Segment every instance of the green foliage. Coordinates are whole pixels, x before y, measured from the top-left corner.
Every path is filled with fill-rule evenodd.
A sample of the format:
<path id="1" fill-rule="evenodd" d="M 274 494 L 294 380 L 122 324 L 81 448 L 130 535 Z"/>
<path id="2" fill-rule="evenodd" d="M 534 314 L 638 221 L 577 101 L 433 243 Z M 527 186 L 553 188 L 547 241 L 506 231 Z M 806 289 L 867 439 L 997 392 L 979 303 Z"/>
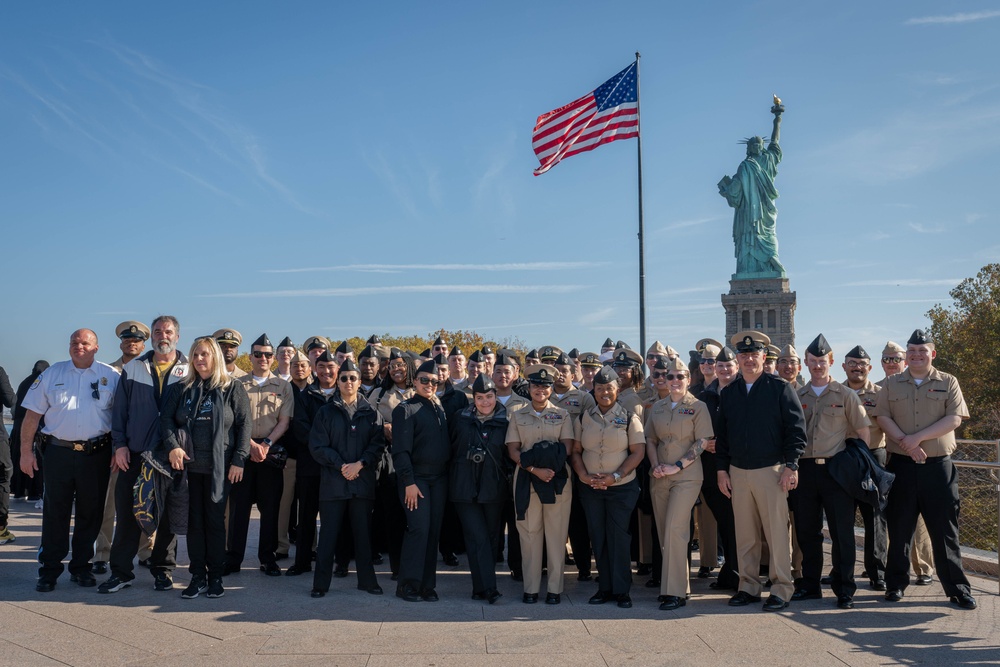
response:
<path id="1" fill-rule="evenodd" d="M 936 304 L 927 314 L 931 322 L 930 330 L 936 342 L 937 356 L 935 366 L 959 379 L 971 416 L 959 432 L 962 437 L 993 439 L 1000 437 L 1000 347 L 1000 264 L 994 263 L 983 267 L 975 277 L 964 280 L 949 293 L 954 302 L 952 309 Z"/>
<path id="2" fill-rule="evenodd" d="M 457 345 L 467 357 L 474 351 L 488 345 L 495 349 L 503 347 L 515 350 L 523 358 L 527 350 L 526 346 L 518 337 L 507 337 L 500 339 L 488 339 L 473 331 L 460 330 L 452 331 L 441 329 L 434 332 L 428 333 L 426 337 L 414 336 L 395 337 L 389 333 L 377 334 L 385 347 L 396 347 L 405 351 L 411 351 L 419 353 L 431 347 L 434 341 L 440 335 L 449 344 L 449 351 L 452 346 Z M 363 350 L 366 344 L 367 337 L 348 337 L 347 342 L 356 354 Z M 340 344 L 340 340 L 331 340 L 331 344 L 335 347 Z"/>

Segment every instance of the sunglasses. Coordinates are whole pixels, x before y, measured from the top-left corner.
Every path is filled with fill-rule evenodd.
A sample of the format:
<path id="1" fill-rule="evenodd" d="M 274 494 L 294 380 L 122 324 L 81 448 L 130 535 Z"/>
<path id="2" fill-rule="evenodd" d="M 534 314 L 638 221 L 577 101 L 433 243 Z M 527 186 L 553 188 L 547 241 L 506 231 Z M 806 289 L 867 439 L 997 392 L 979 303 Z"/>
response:
<path id="1" fill-rule="evenodd" d="M 100 400 L 100 395 L 98 390 L 98 386 L 99 382 L 94 382 L 89 384 L 92 390 L 92 397 L 96 400 Z"/>
<path id="2" fill-rule="evenodd" d="M 689 377 L 685 374 L 676 374 L 664 372 L 655 372 L 651 374 L 651 377 L 655 379 L 664 378 L 668 380 L 686 379 Z"/>
<path id="3" fill-rule="evenodd" d="M 267 359 L 273 358 L 274 354 L 273 352 L 253 351 L 252 354 L 253 357 L 258 359 L 263 358 L 269 358 Z"/>
<path id="4" fill-rule="evenodd" d="M 359 382 L 359 376 L 346 376 L 340 376 L 339 381 L 343 383 L 348 383 Z"/>
<path id="5" fill-rule="evenodd" d="M 901 357 L 882 357 L 881 362 L 888 364 L 894 363 L 899 364 L 897 363 L 902 363 L 904 359 Z"/>
<path id="6" fill-rule="evenodd" d="M 864 368 L 869 365 L 867 361 L 852 361 L 846 361 L 846 366 L 849 368 Z"/>
<path id="7" fill-rule="evenodd" d="M 699 364 L 708 365 L 715 365 L 716 361 L 715 359 L 701 359 Z"/>
<path id="8" fill-rule="evenodd" d="M 417 380 L 420 384 L 427 385 L 437 386 L 441 384 L 439 380 L 435 378 L 431 378 L 424 376 L 417 378 Z"/>

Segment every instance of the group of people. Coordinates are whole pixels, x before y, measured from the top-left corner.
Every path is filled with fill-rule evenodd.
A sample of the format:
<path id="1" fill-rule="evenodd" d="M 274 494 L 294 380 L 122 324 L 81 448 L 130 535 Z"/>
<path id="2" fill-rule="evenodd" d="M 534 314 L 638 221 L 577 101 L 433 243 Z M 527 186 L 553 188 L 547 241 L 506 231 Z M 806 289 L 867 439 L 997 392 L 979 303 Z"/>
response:
<path id="1" fill-rule="evenodd" d="M 677 351 L 656 341 L 643 357 L 623 342 L 606 340 L 599 353 L 544 346 L 526 353 L 485 347 L 467 356 L 440 337 L 422 354 L 385 346 L 374 335 L 360 352 L 315 335 L 297 347 L 287 336 L 275 347 L 265 333 L 250 344 L 250 373 L 236 366 L 242 335 L 228 327 L 194 340 L 186 356 L 177 349 L 181 326 L 173 316 L 159 316 L 149 325 L 124 321 L 116 330 L 123 356 L 111 366 L 97 361 L 98 335 L 87 328 L 72 332 L 68 359 L 41 370 L 18 397 L 0 368 L 0 400 L 17 410 L 18 466 L 29 481 L 45 472 L 38 592 L 53 591 L 69 554 L 70 581 L 110 595 L 132 585 L 137 558 L 152 574 L 156 590 L 172 590 L 178 535 L 186 535 L 190 576 L 183 598 L 224 596 L 223 580 L 241 572 L 253 505 L 260 513 L 257 559 L 265 576 L 312 574 L 311 596 L 322 598 L 355 561 L 358 590 L 381 595 L 375 567 L 387 553 L 397 596 L 406 601 L 435 601 L 438 553 L 455 566 L 455 551 L 468 554 L 473 599 L 498 602 L 496 564 L 505 556 L 513 578 L 523 582 L 523 603 L 537 603 L 545 579 L 545 604 L 560 604 L 569 541 L 580 581 L 591 580 L 591 563 L 596 561 L 598 585 L 589 603 L 631 607 L 632 561 L 659 591 L 660 610 L 677 610 L 689 600 L 693 514 L 701 537 L 700 577 L 720 568 L 711 588 L 732 591 L 731 606 L 762 602 L 764 611 L 784 610 L 790 602 L 822 598 L 826 582 L 839 608 L 851 609 L 855 592 L 855 514 L 860 508 L 865 524 L 864 570 L 872 588 L 898 603 L 911 583 L 911 555 L 928 548 L 948 600 L 962 609 L 976 608 L 959 552 L 955 431 L 968 413 L 956 378 L 934 369 L 935 343 L 925 331 L 915 330 L 904 347 L 889 341 L 880 358 L 887 377 L 877 385 L 869 379 L 873 360 L 859 344 L 844 356 L 845 385 L 830 377 L 835 355 L 821 333 L 805 349 L 806 382 L 795 347 L 776 348 L 761 331 L 738 332 L 728 342 L 700 339 L 686 364 Z M 0 544 L 15 539 L 7 524 L 11 458 L 1 441 L 4 488 L 0 490 Z M 823 517 L 832 540 L 832 570 L 824 577 Z M 279 564 L 295 543 L 294 562 L 283 572 Z M 98 587 L 95 574 L 111 573 Z"/>

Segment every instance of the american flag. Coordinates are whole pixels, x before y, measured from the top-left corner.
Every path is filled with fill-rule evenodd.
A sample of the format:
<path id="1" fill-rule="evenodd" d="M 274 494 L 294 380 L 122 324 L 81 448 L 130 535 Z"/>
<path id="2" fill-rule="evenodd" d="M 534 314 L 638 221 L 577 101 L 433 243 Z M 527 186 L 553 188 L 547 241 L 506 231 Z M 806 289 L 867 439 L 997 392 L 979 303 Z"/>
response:
<path id="1" fill-rule="evenodd" d="M 543 174 L 564 158 L 593 149 L 603 144 L 616 140 L 633 138 L 639 136 L 639 120 L 637 78 L 637 64 L 633 63 L 592 92 L 564 106 L 539 116 L 533 131 L 533 149 L 541 164 L 534 171 L 535 176 Z"/>

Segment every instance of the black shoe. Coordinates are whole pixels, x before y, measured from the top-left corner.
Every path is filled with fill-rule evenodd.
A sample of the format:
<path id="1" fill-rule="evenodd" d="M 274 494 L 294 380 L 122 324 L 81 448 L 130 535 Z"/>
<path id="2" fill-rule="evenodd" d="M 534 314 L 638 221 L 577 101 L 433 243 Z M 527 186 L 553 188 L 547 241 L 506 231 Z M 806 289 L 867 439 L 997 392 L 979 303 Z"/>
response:
<path id="1" fill-rule="evenodd" d="M 302 567 L 298 565 L 292 564 L 285 572 L 285 576 L 297 576 L 302 574 L 307 573 L 312 571 L 311 567 Z"/>
<path id="2" fill-rule="evenodd" d="M 974 597 L 967 593 L 959 593 L 958 595 L 949 597 L 949 601 L 953 604 L 957 605 L 960 609 L 972 610 L 977 608 L 977 603 Z"/>
<path id="3" fill-rule="evenodd" d="M 595 605 L 604 604 L 616 598 L 610 591 L 603 591 L 599 590 L 588 600 L 588 604 Z"/>
<path id="4" fill-rule="evenodd" d="M 398 581 L 398 576 L 399 578 L 398 572 L 392 572 L 390 577 L 391 581 Z"/>
<path id="5" fill-rule="evenodd" d="M 333 578 L 346 578 L 348 575 L 348 567 L 344 566 L 337 565 L 333 571 Z"/>
<path id="6" fill-rule="evenodd" d="M 274 577 L 281 576 L 282 572 L 281 568 L 274 562 L 269 562 L 271 563 L 261 564 L 260 569 L 265 575 Z"/>
<path id="7" fill-rule="evenodd" d="M 659 588 L 661 584 L 660 579 L 652 578 L 646 582 L 645 587 L 648 588 Z"/>
<path id="8" fill-rule="evenodd" d="M 496 589 L 488 589 L 486 593 L 486 598 L 489 604 L 494 604 L 502 597 L 502 593 L 501 593 Z"/>
<path id="9" fill-rule="evenodd" d="M 373 565 L 381 565 L 384 563 L 384 559 L 381 553 L 376 553 L 373 557 L 372 561 Z"/>
<path id="10" fill-rule="evenodd" d="M 762 608 L 765 611 L 781 611 L 789 606 L 789 602 L 784 600 L 780 596 L 770 595 L 765 602 Z"/>
<path id="11" fill-rule="evenodd" d="M 577 577 L 578 581 L 584 582 L 591 581 L 593 578 L 591 572 L 580 572 Z"/>
<path id="12" fill-rule="evenodd" d="M 633 604 L 631 598 L 629 594 L 625 593 L 626 594 L 619 594 L 617 597 L 617 606 L 620 608 L 632 608 Z"/>
<path id="13" fill-rule="evenodd" d="M 904 596 L 903 591 L 899 589 L 891 589 L 885 594 L 884 599 L 888 602 L 897 602 L 901 601 Z"/>
<path id="14" fill-rule="evenodd" d="M 512 570 L 510 573 L 512 580 L 516 582 L 523 582 L 523 574 L 521 570 Z"/>
<path id="15" fill-rule="evenodd" d="M 732 590 L 734 591 L 738 590 L 738 583 L 729 583 L 717 580 L 709 584 L 709 588 L 715 590 Z"/>
<path id="16" fill-rule="evenodd" d="M 686 600 L 677 596 L 672 596 L 668 595 L 663 598 L 659 607 L 660 611 L 666 611 L 675 610 L 686 605 Z"/>
<path id="17" fill-rule="evenodd" d="M 933 577 L 929 575 L 918 575 L 915 581 L 915 585 L 925 586 L 933 584 Z"/>
<path id="18" fill-rule="evenodd" d="M 459 565 L 459 560 L 454 553 L 447 553 L 441 555 L 445 564 L 451 567 L 455 567 Z"/>
<path id="19" fill-rule="evenodd" d="M 206 596 L 209 598 L 219 598 L 224 596 L 225 592 L 221 578 L 213 578 L 209 583 Z"/>
<path id="20" fill-rule="evenodd" d="M 181 597 L 184 599 L 193 599 L 208 590 L 207 578 L 203 576 L 195 576 L 192 579 L 188 587 L 182 592 Z"/>
<path id="21" fill-rule="evenodd" d="M 223 572 L 223 576 L 228 576 L 234 574 L 239 574 L 241 570 L 241 566 L 237 565 L 232 565 L 227 563 L 224 568 Z"/>
<path id="22" fill-rule="evenodd" d="M 571 556 L 567 553 L 564 560 L 565 565 L 568 566 L 574 566 L 576 563 L 575 558 Z"/>
<path id="23" fill-rule="evenodd" d="M 123 589 L 132 585 L 131 580 L 122 580 L 113 574 L 111 577 L 101 584 L 98 588 L 98 592 L 104 594 L 115 593 Z"/>
<path id="24" fill-rule="evenodd" d="M 871 581 L 870 586 L 872 590 L 879 591 L 886 591 L 887 589 L 886 583 L 882 578 L 877 580 Z"/>
<path id="25" fill-rule="evenodd" d="M 54 580 L 39 578 L 37 581 L 35 589 L 38 592 L 51 592 L 54 590 L 56 583 Z"/>
<path id="26" fill-rule="evenodd" d="M 773 583 L 771 579 L 769 577 L 765 582 L 763 586 L 763 587 L 768 589 L 772 587 Z"/>
<path id="27" fill-rule="evenodd" d="M 76 583 L 82 587 L 93 587 L 97 585 L 96 579 L 91 572 L 81 572 L 70 576 L 70 582 Z"/>
<path id="28" fill-rule="evenodd" d="M 560 604 L 561 600 L 561 595 L 554 593 L 547 593 L 545 601 L 545 604 L 550 605 L 556 605 Z"/>
<path id="29" fill-rule="evenodd" d="M 378 584 L 374 584 L 376 585 L 370 587 L 358 586 L 358 590 L 361 590 L 373 595 L 383 595 L 384 591 Z"/>
<path id="30" fill-rule="evenodd" d="M 418 591 L 410 586 L 402 585 L 397 587 L 395 595 L 404 600 L 410 602 L 414 602 L 421 601 L 421 597 Z"/>
<path id="31" fill-rule="evenodd" d="M 155 575 L 154 580 L 154 590 L 159 591 L 168 591 L 173 589 L 173 582 L 171 577 L 167 574 L 162 572 Z"/>
<path id="32" fill-rule="evenodd" d="M 636 570 L 636 576 L 650 576 L 652 569 L 650 564 L 638 563 Z"/>
<path id="33" fill-rule="evenodd" d="M 700 551 L 700 543 L 698 539 L 695 539 L 690 541 L 688 546 L 690 551 Z"/>
<path id="34" fill-rule="evenodd" d="M 97 575 L 106 574 L 108 570 L 108 565 L 106 561 L 94 561 L 92 565 L 91 572 Z"/>
<path id="35" fill-rule="evenodd" d="M 825 576 L 820 579 L 820 584 L 826 586 L 832 585 L 833 581 L 831 576 Z"/>
<path id="36" fill-rule="evenodd" d="M 526 604 L 533 604 L 537 603 L 538 599 L 538 593 L 534 594 L 524 593 L 522 598 L 522 602 Z"/>
<path id="37" fill-rule="evenodd" d="M 320 598 L 325 596 L 326 592 L 322 590 L 318 589 L 312 589 L 309 595 L 313 598 Z"/>
<path id="38" fill-rule="evenodd" d="M 151 558 L 141 559 L 138 561 L 138 565 L 143 567 L 150 568 L 152 565 L 152 558 L 150 557 Z"/>
<path id="39" fill-rule="evenodd" d="M 471 599 L 478 601 L 485 601 L 487 595 L 486 591 L 481 591 L 479 592 L 473 592 Z"/>
<path id="40" fill-rule="evenodd" d="M 439 599 L 439 597 L 434 589 L 425 589 L 419 592 L 420 597 L 423 601 L 432 602 L 437 602 Z"/>
<path id="41" fill-rule="evenodd" d="M 289 558 L 289 554 L 287 553 L 275 553 L 275 558 L 274 556 L 275 561 L 283 560 Z"/>
<path id="42" fill-rule="evenodd" d="M 796 602 L 808 600 L 816 600 L 822 598 L 822 592 L 818 590 L 814 591 L 809 591 L 805 589 L 796 589 L 791 596 L 791 601 L 796 601 Z"/>
<path id="43" fill-rule="evenodd" d="M 752 595 L 744 591 L 740 591 L 730 599 L 727 605 L 736 607 L 743 606 L 762 601 L 760 596 Z"/>
<path id="44" fill-rule="evenodd" d="M 846 596 L 839 596 L 837 600 L 837 607 L 840 609 L 854 609 L 853 597 L 844 595 Z"/>
<path id="45" fill-rule="evenodd" d="M 710 577 L 710 568 L 705 566 L 702 567 L 700 567 L 697 576 L 698 578 L 703 579 Z"/>

